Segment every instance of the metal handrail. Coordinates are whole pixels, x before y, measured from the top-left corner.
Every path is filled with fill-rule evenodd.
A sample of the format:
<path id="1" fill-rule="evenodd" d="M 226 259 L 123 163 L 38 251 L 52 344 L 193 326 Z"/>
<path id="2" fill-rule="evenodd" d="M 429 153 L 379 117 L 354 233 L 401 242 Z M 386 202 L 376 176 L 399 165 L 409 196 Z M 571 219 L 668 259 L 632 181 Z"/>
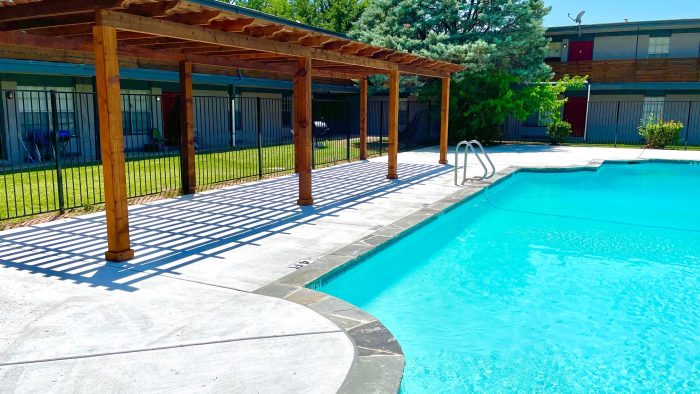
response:
<path id="1" fill-rule="evenodd" d="M 494 176 L 496 172 L 496 168 L 492 161 L 490 157 L 483 147 L 483 145 L 477 140 L 472 140 L 471 142 L 470 140 L 470 145 L 477 145 L 484 156 L 488 162 L 491 168 L 490 174 L 486 175 L 483 179 L 488 179 Z"/>
<path id="2" fill-rule="evenodd" d="M 467 180 L 468 154 L 470 150 L 480 163 L 484 171 L 482 176 L 471 178 L 474 179 L 488 179 L 494 176 L 496 172 L 495 166 L 480 142 L 476 140 L 466 141 L 467 140 L 457 143 L 455 150 L 455 169 L 454 180 L 455 184 L 459 186 L 464 184 Z M 462 182 L 457 181 L 460 167 L 459 164 L 459 154 L 461 146 L 464 146 L 464 163 L 462 177 Z M 490 170 L 484 162 L 475 148 L 475 146 L 479 148 L 480 152 L 485 156 L 490 167 Z"/>

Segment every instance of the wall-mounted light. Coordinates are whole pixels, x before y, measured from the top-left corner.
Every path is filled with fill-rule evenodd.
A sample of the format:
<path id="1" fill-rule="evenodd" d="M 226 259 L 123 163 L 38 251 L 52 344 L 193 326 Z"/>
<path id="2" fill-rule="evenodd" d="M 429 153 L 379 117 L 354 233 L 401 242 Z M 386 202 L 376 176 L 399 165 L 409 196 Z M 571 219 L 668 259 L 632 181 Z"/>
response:
<path id="1" fill-rule="evenodd" d="M 156 99 L 156 101 L 161 101 L 161 97 L 159 96 L 157 96 Z"/>
<path id="2" fill-rule="evenodd" d="M 9 101 L 10 100 L 14 99 L 14 92 L 10 91 L 6 92 L 6 97 Z"/>

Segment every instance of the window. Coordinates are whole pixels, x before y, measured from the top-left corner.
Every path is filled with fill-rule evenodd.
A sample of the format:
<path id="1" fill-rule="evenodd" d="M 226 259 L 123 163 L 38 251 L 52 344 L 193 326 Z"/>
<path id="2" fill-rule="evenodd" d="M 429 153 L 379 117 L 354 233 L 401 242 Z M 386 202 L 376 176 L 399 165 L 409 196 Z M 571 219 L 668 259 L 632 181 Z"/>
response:
<path id="1" fill-rule="evenodd" d="M 530 115 L 523 123 L 523 127 L 546 127 L 549 123 L 549 117 L 546 113 L 544 114 L 538 111 Z"/>
<path id="2" fill-rule="evenodd" d="M 670 37 L 651 37 L 649 40 L 648 58 L 668 58 L 670 50 Z"/>
<path id="3" fill-rule="evenodd" d="M 282 127 L 289 128 L 293 127 L 292 124 L 292 98 L 288 96 L 282 99 Z"/>
<path id="4" fill-rule="evenodd" d="M 645 97 L 644 100 L 642 124 L 646 125 L 650 116 L 653 115 L 656 120 L 663 117 L 665 98 L 663 97 Z"/>
<path id="5" fill-rule="evenodd" d="M 408 108 L 408 102 L 406 101 L 400 101 L 399 104 L 399 126 L 401 130 L 403 130 L 407 127 L 410 122 Z"/>
<path id="6" fill-rule="evenodd" d="M 562 44 L 561 42 L 550 42 L 549 45 L 548 49 L 547 58 L 561 58 Z"/>
<path id="7" fill-rule="evenodd" d="M 150 133 L 152 129 L 152 101 L 154 98 L 148 90 L 130 90 L 122 89 L 122 112 L 123 134 L 141 134 Z"/>
<path id="8" fill-rule="evenodd" d="M 6 156 L 5 127 L 5 115 L 4 109 L 7 105 L 2 101 L 6 100 L 6 92 L 0 89 L 0 162 L 7 160 Z"/>
<path id="9" fill-rule="evenodd" d="M 59 131 L 68 131 L 71 136 L 75 136 L 75 111 L 73 93 L 73 88 L 67 87 L 36 87 L 18 86 L 16 93 L 16 103 L 19 116 L 20 127 L 23 136 L 38 143 L 47 144 L 52 141 L 53 121 L 52 117 L 53 109 L 51 91 L 56 91 L 56 113 Z"/>

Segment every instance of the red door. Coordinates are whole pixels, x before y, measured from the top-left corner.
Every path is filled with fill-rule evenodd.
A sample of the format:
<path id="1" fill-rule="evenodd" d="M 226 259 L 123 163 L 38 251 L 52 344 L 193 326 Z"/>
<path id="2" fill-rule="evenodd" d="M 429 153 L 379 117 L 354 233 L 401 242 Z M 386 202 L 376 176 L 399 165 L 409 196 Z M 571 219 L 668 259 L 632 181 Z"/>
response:
<path id="1" fill-rule="evenodd" d="M 589 61 L 593 59 L 593 41 L 573 41 L 569 43 L 568 62 L 579 61 Z"/>
<path id="2" fill-rule="evenodd" d="M 584 137 L 585 129 L 587 106 L 587 97 L 569 97 L 564 106 L 564 119 L 571 124 L 573 137 Z"/>
<path id="3" fill-rule="evenodd" d="M 163 137 L 167 142 L 167 143 L 175 145 L 179 143 L 180 139 L 180 128 L 179 105 L 179 96 L 174 93 L 163 93 L 162 100 Z"/>

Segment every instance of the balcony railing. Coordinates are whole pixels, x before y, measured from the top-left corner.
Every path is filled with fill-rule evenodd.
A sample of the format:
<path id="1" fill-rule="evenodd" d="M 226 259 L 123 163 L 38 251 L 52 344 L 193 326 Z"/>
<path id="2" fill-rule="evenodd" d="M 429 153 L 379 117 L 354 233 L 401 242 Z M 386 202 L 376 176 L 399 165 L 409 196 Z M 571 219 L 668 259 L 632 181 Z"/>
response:
<path id="1" fill-rule="evenodd" d="M 647 59 L 603 60 L 568 62 L 548 62 L 555 74 L 555 79 L 559 79 L 564 75 L 588 75 L 591 82 L 700 82 L 700 58 L 677 58 L 675 59 Z"/>

